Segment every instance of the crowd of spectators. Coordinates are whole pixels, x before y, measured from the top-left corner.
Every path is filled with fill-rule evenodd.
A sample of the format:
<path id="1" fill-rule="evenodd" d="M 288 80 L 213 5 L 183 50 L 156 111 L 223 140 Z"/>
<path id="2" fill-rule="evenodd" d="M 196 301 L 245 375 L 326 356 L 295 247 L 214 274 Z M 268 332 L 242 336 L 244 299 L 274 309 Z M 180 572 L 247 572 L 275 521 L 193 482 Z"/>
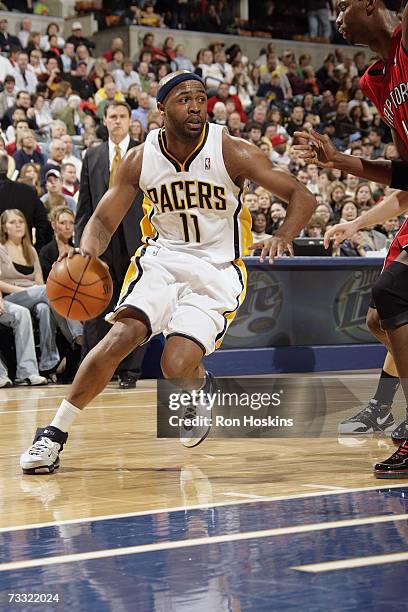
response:
<path id="1" fill-rule="evenodd" d="M 42 270 L 30 255 L 16 261 L 32 271 L 31 285 L 43 284 L 52 263 L 49 259 L 64 251 L 72 238 L 83 158 L 89 149 L 100 145 L 107 137 L 103 111 L 110 101 L 125 101 L 131 109 L 130 138 L 141 144 L 149 132 L 161 126 L 161 117 L 156 107 L 157 84 L 162 77 L 177 69 L 193 70 L 202 77 L 207 88 L 209 121 L 226 126 L 232 135 L 249 140 L 285 171 L 293 174 L 317 197 L 318 207 L 302 235 L 314 238 L 321 238 L 329 225 L 352 220 L 376 204 L 390 192 L 385 186 L 360 180 L 336 170 L 321 169 L 300 159 L 291 147 L 295 130 L 312 128 L 330 136 L 340 150 L 369 159 L 397 159 L 397 153 L 388 128 L 360 89 L 359 80 L 370 59 L 363 50 L 354 55 L 345 47 L 336 48 L 325 58 L 322 66 L 314 66 L 307 52 L 298 57 L 290 47 L 278 55 L 273 42 L 269 42 L 256 58 L 247 58 L 236 43 L 227 49 L 223 43 L 214 43 L 191 57 L 178 36 L 168 36 L 162 45 L 156 45 L 154 30 L 145 34 L 139 54 L 131 58 L 127 54 L 123 40 L 117 36 L 100 57 L 95 54 L 93 41 L 83 36 L 80 22 L 73 22 L 71 35 L 65 40 L 56 23 L 50 22 L 45 32 L 33 31 L 30 18 L 25 16 L 18 32 L 10 32 L 6 18 L 0 19 L 0 212 L 10 208 L 24 212 L 28 236 L 32 236 Z M 270 236 L 279 228 L 286 213 L 285 204 L 256 184 L 248 184 L 243 201 L 253 215 L 253 241 Z M 385 250 L 403 221 L 395 218 L 381 226 L 360 233 L 333 252 L 337 256 L 366 256 L 371 252 Z M 4 239 L 0 247 L 13 253 L 16 249 Z M 13 192 L 13 185 L 24 187 L 23 191 Z M 40 372 L 47 378 L 49 367 Z M 0 324 L 3 307 L 0 299 Z M 76 332 L 66 336 L 74 340 Z"/>

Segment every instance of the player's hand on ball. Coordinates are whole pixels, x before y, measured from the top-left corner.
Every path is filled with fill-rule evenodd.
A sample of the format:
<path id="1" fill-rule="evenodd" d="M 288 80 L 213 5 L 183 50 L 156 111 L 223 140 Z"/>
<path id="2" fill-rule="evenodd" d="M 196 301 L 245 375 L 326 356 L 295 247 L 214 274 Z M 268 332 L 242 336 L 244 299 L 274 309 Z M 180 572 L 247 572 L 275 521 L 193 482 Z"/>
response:
<path id="1" fill-rule="evenodd" d="M 275 257 L 280 257 L 287 253 L 291 256 L 294 256 L 292 241 L 282 236 L 276 235 L 268 239 L 253 244 L 248 248 L 251 250 L 256 250 L 261 249 L 260 260 L 262 264 L 267 257 L 270 263 L 273 263 Z"/>
<path id="2" fill-rule="evenodd" d="M 330 139 L 327 135 L 322 136 L 313 130 L 311 131 L 297 131 L 294 133 L 294 137 L 297 144 L 293 145 L 293 149 L 297 154 L 299 158 L 304 160 L 307 163 L 317 164 L 322 167 L 330 168 L 334 168 L 334 161 L 337 151 Z"/>
<path id="3" fill-rule="evenodd" d="M 328 248 L 331 240 L 333 241 L 333 246 L 338 247 L 344 240 L 348 240 L 352 238 L 356 233 L 359 229 L 356 225 L 354 221 L 337 224 L 333 226 L 327 230 L 324 236 L 324 245 L 326 249 Z"/>

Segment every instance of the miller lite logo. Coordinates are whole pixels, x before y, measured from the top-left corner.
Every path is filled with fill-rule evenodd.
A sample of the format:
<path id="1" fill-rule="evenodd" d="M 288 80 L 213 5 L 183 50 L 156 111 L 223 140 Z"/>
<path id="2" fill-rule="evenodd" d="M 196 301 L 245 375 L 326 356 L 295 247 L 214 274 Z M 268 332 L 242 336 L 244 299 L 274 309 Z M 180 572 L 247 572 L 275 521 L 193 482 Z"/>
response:
<path id="1" fill-rule="evenodd" d="M 205 160 L 205 170 L 210 170 L 211 168 L 211 161 L 210 157 L 206 157 Z"/>

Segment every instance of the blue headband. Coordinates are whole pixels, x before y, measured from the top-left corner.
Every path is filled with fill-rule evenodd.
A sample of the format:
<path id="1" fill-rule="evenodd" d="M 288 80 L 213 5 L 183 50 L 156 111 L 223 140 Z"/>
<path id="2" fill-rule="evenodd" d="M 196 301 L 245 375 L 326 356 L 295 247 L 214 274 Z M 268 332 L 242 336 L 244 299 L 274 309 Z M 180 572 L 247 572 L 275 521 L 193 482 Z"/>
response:
<path id="1" fill-rule="evenodd" d="M 204 87 L 204 83 L 202 78 L 196 74 L 191 72 L 184 72 L 175 76 L 165 83 L 160 89 L 157 94 L 157 102 L 163 103 L 163 102 L 166 97 L 174 87 L 181 83 L 185 81 L 189 81 L 194 80 L 200 82 Z"/>

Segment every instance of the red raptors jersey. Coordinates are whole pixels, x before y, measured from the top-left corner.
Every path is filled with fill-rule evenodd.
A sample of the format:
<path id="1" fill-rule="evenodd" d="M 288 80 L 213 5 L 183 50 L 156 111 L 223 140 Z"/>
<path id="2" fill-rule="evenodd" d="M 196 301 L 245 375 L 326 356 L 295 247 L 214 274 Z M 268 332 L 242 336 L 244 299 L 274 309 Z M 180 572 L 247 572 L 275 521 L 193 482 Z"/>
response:
<path id="1" fill-rule="evenodd" d="M 403 48 L 401 24 L 395 30 L 393 34 L 390 52 L 386 66 L 382 60 L 372 65 L 361 78 L 360 85 L 364 93 L 376 106 L 385 122 L 398 133 L 402 141 L 408 146 L 408 52 Z"/>
<path id="2" fill-rule="evenodd" d="M 364 93 L 376 106 L 386 124 L 395 130 L 408 149 L 408 52 L 403 48 L 401 24 L 394 31 L 389 55 L 386 65 L 381 59 L 371 66 L 360 79 L 360 86 Z M 403 247 L 408 245 L 408 219 L 403 225 L 391 245 L 385 261 L 384 267 L 390 264 L 400 253 Z"/>

